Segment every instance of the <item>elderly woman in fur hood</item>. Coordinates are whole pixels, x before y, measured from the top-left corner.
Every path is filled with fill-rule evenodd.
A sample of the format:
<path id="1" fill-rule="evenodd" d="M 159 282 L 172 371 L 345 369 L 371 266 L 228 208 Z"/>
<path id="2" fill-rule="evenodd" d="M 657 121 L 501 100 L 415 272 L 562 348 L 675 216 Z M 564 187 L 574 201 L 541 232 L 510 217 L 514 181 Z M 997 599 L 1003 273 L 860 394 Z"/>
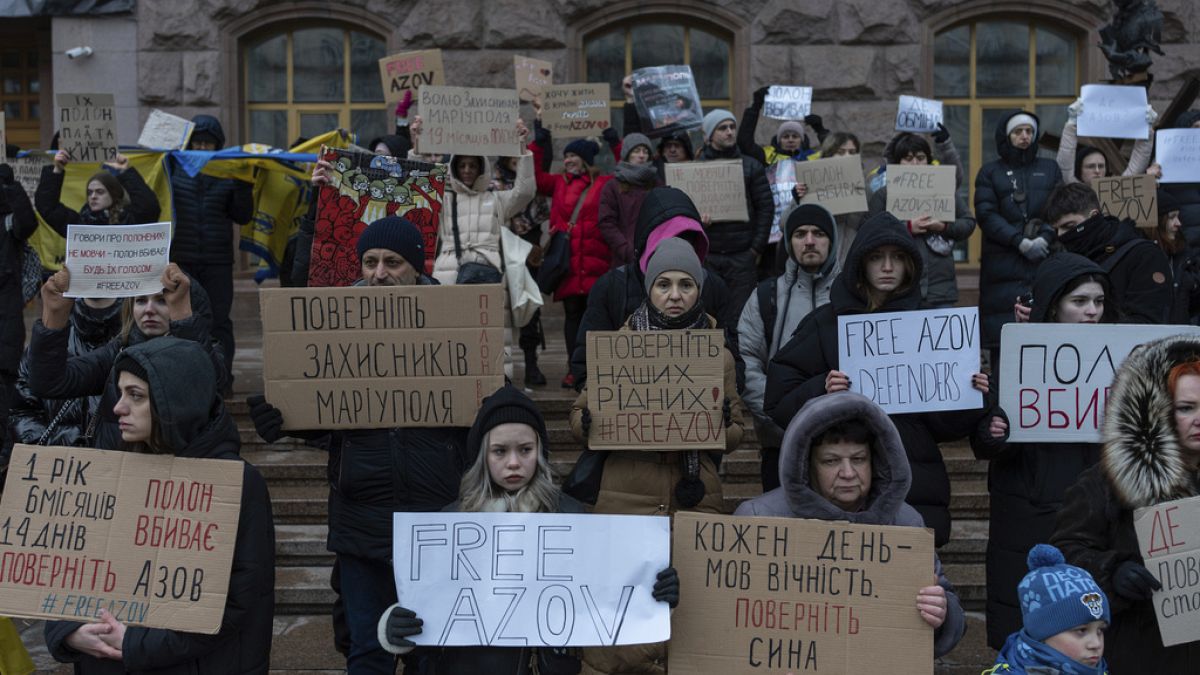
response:
<path id="1" fill-rule="evenodd" d="M 1200 495 L 1200 340 L 1193 336 L 1178 336 L 1147 343 L 1130 354 L 1118 372 L 1111 391 L 1104 428 L 1101 462 L 1082 473 L 1078 482 L 1068 490 L 1050 543 L 1060 548 L 1070 563 L 1088 570 L 1112 601 L 1112 622 L 1106 637 L 1105 656 L 1113 673 L 1200 673 L 1200 641 L 1163 648 L 1151 597 L 1163 585 L 1157 569 L 1148 569 L 1142 557 L 1133 524 L 1134 509 Z"/>

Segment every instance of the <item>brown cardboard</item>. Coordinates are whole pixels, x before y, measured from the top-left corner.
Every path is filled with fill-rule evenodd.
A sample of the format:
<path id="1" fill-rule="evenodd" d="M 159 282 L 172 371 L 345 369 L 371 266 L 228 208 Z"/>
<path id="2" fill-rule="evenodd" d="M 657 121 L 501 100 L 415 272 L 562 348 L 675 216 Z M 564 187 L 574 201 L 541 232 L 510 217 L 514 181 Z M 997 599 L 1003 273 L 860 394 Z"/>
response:
<path id="1" fill-rule="evenodd" d="M 801 203 L 818 203 L 830 210 L 833 215 L 867 211 L 865 180 L 860 156 L 848 156 L 811 160 L 795 164 L 796 182 L 807 185 L 807 192 Z"/>
<path id="2" fill-rule="evenodd" d="M 588 447 L 598 450 L 688 450 L 725 448 L 724 404 L 724 335 L 721 330 L 631 331 L 592 331 L 587 334 L 587 402 L 592 419 Z"/>
<path id="3" fill-rule="evenodd" d="M 665 163 L 667 185 L 682 189 L 691 198 L 700 214 L 710 216 L 713 222 L 731 221 L 744 222 L 749 219 L 746 201 L 744 175 L 740 159 L 697 162 Z"/>
<path id="4" fill-rule="evenodd" d="M 501 285 L 261 289 L 260 299 L 264 341 L 263 370 L 267 399 L 282 411 L 285 429 L 332 429 L 470 426 L 483 398 L 503 385 L 504 309 Z"/>
<path id="5" fill-rule="evenodd" d="M 1172 501 L 1134 510 L 1134 525 L 1145 566 L 1162 585 L 1162 589 L 1154 592 L 1152 601 L 1156 614 L 1163 645 L 1167 647 L 1200 640 L 1200 621 L 1195 620 L 1200 596 L 1200 581 L 1197 574 L 1197 563 L 1200 559 L 1200 496 Z"/>
<path id="6" fill-rule="evenodd" d="M 13 168 L 15 181 L 21 184 L 27 195 L 35 196 L 43 167 L 51 162 L 50 156 L 43 154 L 32 154 L 24 157 L 6 159 L 7 163 Z"/>
<path id="7" fill-rule="evenodd" d="M 82 163 L 115 161 L 118 151 L 115 104 L 113 94 L 56 94 L 56 101 L 59 118 L 59 148 L 67 151 L 72 161 Z"/>
<path id="8" fill-rule="evenodd" d="M 0 509 L 0 615 L 75 621 L 94 620 L 102 607 L 127 624 L 216 635 L 224 613 L 239 520 L 243 469 L 241 461 L 184 458 L 79 448 L 17 445 L 14 450 Z M 181 534 L 184 522 L 200 536 L 177 534 L 169 547 L 161 537 L 176 523 Z"/>
<path id="9" fill-rule="evenodd" d="M 553 62 L 518 55 L 514 55 L 514 66 L 515 84 L 521 101 L 531 101 L 547 87 L 553 84 Z"/>
<path id="10" fill-rule="evenodd" d="M 609 105 L 609 85 L 605 83 L 577 83 L 544 87 L 542 94 L 543 115 L 542 122 L 550 131 L 554 138 L 572 138 L 598 136 L 611 125 Z"/>
<path id="11" fill-rule="evenodd" d="M 935 582 L 933 534 L 922 528 L 860 525 L 841 522 L 787 518 L 749 518 L 682 512 L 675 515 L 672 559 L 680 577 L 681 599 L 672 616 L 672 636 L 668 672 L 746 675 L 758 673 L 817 672 L 829 675 L 858 675 L 862 673 L 888 673 L 892 675 L 927 675 L 933 671 L 933 629 L 922 620 L 915 606 L 918 590 Z"/>
<path id="12" fill-rule="evenodd" d="M 888 165 L 886 169 L 887 183 L 887 211 L 900 220 L 918 220 L 925 215 L 949 225 L 955 220 L 955 177 L 956 167 L 932 165 Z"/>
<path id="13" fill-rule="evenodd" d="M 1093 186 L 1100 200 L 1102 212 L 1120 219 L 1129 219 L 1134 221 L 1138 228 L 1156 229 L 1158 225 L 1157 182 L 1153 175 L 1139 174 L 1139 175 L 1099 178 L 1093 182 Z"/>
<path id="14" fill-rule="evenodd" d="M 523 151 L 516 125 L 519 119 L 519 100 L 515 89 L 502 89 L 429 86 L 422 87 L 418 93 L 419 107 L 423 122 L 421 134 L 417 138 L 418 152 L 425 154 L 454 154 L 520 156 Z"/>
<path id="15" fill-rule="evenodd" d="M 415 97 L 420 85 L 445 85 L 442 55 L 440 48 L 400 53 L 384 57 L 378 60 L 383 92 L 386 102 L 392 105 L 404 99 L 406 92 L 412 91 Z"/>

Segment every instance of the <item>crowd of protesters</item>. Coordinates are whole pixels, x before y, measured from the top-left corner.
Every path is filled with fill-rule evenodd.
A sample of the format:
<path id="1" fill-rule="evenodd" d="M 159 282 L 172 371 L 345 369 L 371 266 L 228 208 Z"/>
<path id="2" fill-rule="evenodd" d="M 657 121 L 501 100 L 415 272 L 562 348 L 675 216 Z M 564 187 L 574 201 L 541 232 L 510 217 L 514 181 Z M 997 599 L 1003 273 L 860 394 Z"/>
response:
<path id="1" fill-rule="evenodd" d="M 860 153 L 854 130 L 826 129 L 819 115 L 783 121 L 767 145 L 755 139 L 767 89 L 758 90 L 740 120 L 730 110 L 710 109 L 697 129 L 657 134 L 638 116 L 627 77 L 623 136 L 570 140 L 558 155 L 536 99 L 531 130 L 519 121 L 520 157 L 418 156 L 423 121 L 402 102 L 397 132 L 365 144 L 375 154 L 445 162 L 448 169 L 435 253 L 412 223 L 396 215 L 370 222 L 355 243 L 363 287 L 501 283 L 507 275 L 536 270 L 552 236 L 565 235 L 568 270 L 551 294 L 562 306 L 567 364 L 560 385 L 575 396 L 569 427 L 585 448 L 568 476 L 554 477 L 546 421 L 530 392 L 547 384 L 538 356 L 548 339 L 537 316 L 519 328 L 524 390 L 510 383 L 485 398 L 471 428 L 283 429 L 283 413 L 261 394 L 247 401 L 256 431 L 268 444 L 288 435 L 329 451 L 329 550 L 334 552 L 335 634 L 350 673 L 392 673 L 398 657 L 413 673 L 665 673 L 667 644 L 577 649 L 413 647 L 423 621 L 395 592 L 391 513 L 443 511 L 667 515 L 680 511 L 725 512 L 719 453 L 590 450 L 586 336 L 591 331 L 723 330 L 725 452 L 735 450 L 751 423 L 761 449 L 763 494 L 741 504 L 736 515 L 777 516 L 931 528 L 938 548 L 952 540 L 950 477 L 939 445 L 964 440 L 988 463 L 987 644 L 1001 652 L 994 672 L 1195 672 L 1200 666 L 1200 642 L 1162 648 L 1149 598 L 1161 584 L 1143 561 L 1132 524 L 1133 509 L 1200 494 L 1200 338 L 1171 337 L 1134 352 L 1113 381 L 1104 443 L 1009 443 L 1009 416 L 996 397 L 1001 327 L 1009 322 L 1054 323 L 1196 324 L 1200 305 L 1200 188 L 1190 183 L 1159 187 L 1155 229 L 1105 214 L 1093 186 L 1118 160 L 1076 140 L 1082 101 L 1071 105 L 1055 162 L 1040 152 L 1041 122 L 1031 111 L 1012 110 L 995 128 L 995 155 L 974 177 L 974 204 L 958 186 L 968 180 L 949 130 L 897 134 L 886 143 L 883 165 L 870 173 L 866 212 L 834 215 L 797 184 L 781 206 L 772 195 L 778 165 Z M 156 195 L 121 155 L 92 176 L 78 211 L 60 201 L 69 153 L 59 151 L 43 173 L 33 201 L 1 166 L 0 381 L 6 451 L 14 443 L 64 445 L 239 461 L 241 438 L 223 402 L 232 388 L 232 230 L 253 215 L 249 183 L 171 171 L 175 232 L 161 293 L 120 300 L 65 297 L 71 270 L 57 271 L 40 286 L 40 315 L 26 349 L 20 251 L 37 224 L 34 209 L 60 235 L 68 224 L 140 224 L 160 218 Z M 274 533 L 267 485 L 255 467 L 243 461 L 242 507 L 225 616 L 216 636 L 128 626 L 106 614 L 96 623 L 48 622 L 44 637 L 52 655 L 80 672 L 265 673 L 269 664 L 274 582 Z M 838 317 L 952 307 L 960 302 L 953 253 L 979 225 L 981 235 L 979 322 L 988 365 L 971 379 L 985 404 L 956 412 L 888 414 L 852 389 L 838 358 Z M 682 191 L 664 185 L 667 162 L 740 161 L 747 219 L 715 222 Z M 898 219 L 887 210 L 886 165 L 955 166 L 954 220 Z M 935 556 L 928 585 L 915 597 L 913 609 L 932 629 L 935 655 L 950 653 L 967 625 L 953 581 Z M 313 265 L 314 203 L 293 247 L 289 283 L 303 286 Z M 645 592 L 675 608 L 682 591 L 677 572 L 669 566 L 645 581 Z M 198 115 L 191 149 L 217 151 L 226 141 L 218 120 Z M 1151 140 L 1135 143 L 1123 174 L 1160 174 Z M 504 228 L 535 249 L 519 269 L 509 269 L 500 247 Z M 1056 573 L 1078 581 L 1080 597 L 1039 599 Z M 332 166 L 318 161 L 311 174 L 314 187 L 329 183 Z M 1177 127 L 1200 128 L 1200 112 L 1167 121 Z M 611 151 L 615 169 L 602 171 L 601 154 Z"/>

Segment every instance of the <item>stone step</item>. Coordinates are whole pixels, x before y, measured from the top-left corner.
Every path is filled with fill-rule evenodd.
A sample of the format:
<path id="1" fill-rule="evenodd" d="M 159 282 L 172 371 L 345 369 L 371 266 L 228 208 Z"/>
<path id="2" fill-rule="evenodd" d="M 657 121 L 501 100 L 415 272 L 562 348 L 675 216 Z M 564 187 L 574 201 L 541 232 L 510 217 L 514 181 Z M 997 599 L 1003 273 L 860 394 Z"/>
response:
<path id="1" fill-rule="evenodd" d="M 332 567 L 325 565 L 288 567 L 276 565 L 275 599 L 277 615 L 315 614 L 331 614 L 335 595 L 329 584 Z"/>
<path id="2" fill-rule="evenodd" d="M 328 551 L 326 546 L 328 529 L 326 524 L 288 524 L 276 524 L 276 544 L 275 551 L 277 567 L 328 566 L 333 564 L 334 554 Z"/>

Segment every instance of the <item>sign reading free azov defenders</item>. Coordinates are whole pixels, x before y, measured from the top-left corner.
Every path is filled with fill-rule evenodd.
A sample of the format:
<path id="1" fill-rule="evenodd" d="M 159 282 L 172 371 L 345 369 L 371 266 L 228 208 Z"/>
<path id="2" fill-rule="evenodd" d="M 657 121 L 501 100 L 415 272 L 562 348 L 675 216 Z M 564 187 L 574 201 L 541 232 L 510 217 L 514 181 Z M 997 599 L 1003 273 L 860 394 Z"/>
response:
<path id="1" fill-rule="evenodd" d="M 270 289 L 260 291 L 264 339 L 263 362 L 266 398 L 284 414 L 284 429 L 354 429 L 359 428 L 471 426 L 482 399 L 503 385 L 504 307 L 501 285 L 464 285 Z"/>

